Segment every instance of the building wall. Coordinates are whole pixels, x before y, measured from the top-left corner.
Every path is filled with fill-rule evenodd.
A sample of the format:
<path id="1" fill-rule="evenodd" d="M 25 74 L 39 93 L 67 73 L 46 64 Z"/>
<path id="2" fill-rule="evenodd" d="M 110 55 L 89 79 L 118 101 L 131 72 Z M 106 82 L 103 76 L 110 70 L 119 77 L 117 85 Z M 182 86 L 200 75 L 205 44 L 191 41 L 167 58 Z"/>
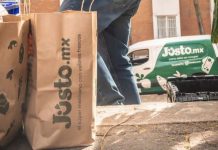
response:
<path id="1" fill-rule="evenodd" d="M 58 0 L 31 0 L 31 11 L 32 13 L 36 13 L 37 11 L 37 13 L 50 12 L 58 11 L 60 6 L 60 1 Z"/>
<path id="2" fill-rule="evenodd" d="M 197 22 L 197 18 L 195 14 L 195 10 L 194 5 L 192 0 L 180 0 L 180 7 L 181 25 L 181 34 L 182 36 L 191 35 L 195 35 L 199 34 L 198 26 Z M 205 30 L 205 34 L 210 34 L 211 30 L 211 22 L 210 5 L 210 1 L 208 0 L 199 0 L 201 13 L 203 22 L 203 26 Z"/>
<path id="3" fill-rule="evenodd" d="M 132 22 L 132 28 L 130 44 L 140 41 L 149 39 L 153 39 L 154 35 L 153 34 L 153 25 L 152 8 L 152 0 L 141 0 L 141 3 L 138 11 L 136 15 L 133 17 Z"/>
<path id="4" fill-rule="evenodd" d="M 134 17 L 132 20 L 132 32 L 131 43 L 135 43 L 144 40 L 154 39 L 153 28 L 153 23 L 152 18 L 153 14 L 152 7 L 152 0 L 141 0 L 141 3 L 138 12 Z M 193 3 L 193 0 L 180 0 L 180 18 L 181 32 L 181 36 L 194 35 L 200 34 L 199 33 L 197 21 L 197 20 Z M 204 34 L 210 34 L 211 30 L 211 5 L 209 0 L 199 0 L 202 17 L 203 23 L 204 28 L 206 33 Z"/>
<path id="5" fill-rule="evenodd" d="M 157 16 L 170 16 L 172 15 L 176 17 L 176 34 L 177 32 L 176 36 L 181 36 L 180 18 L 180 15 L 179 0 L 169 0 L 165 1 L 159 0 L 152 0 L 153 14 L 153 23 L 154 31 L 153 29 L 155 39 L 158 38 L 158 33 L 157 31 L 158 29 Z"/>
<path id="6" fill-rule="evenodd" d="M 152 4 L 152 0 L 141 0 L 141 3 L 138 11 L 136 15 L 133 17 L 132 22 L 132 27 L 130 40 L 130 44 L 145 40 L 153 39 L 154 38 L 153 23 L 153 15 Z M 182 36 L 199 34 L 197 20 L 195 13 L 193 2 L 193 0 L 180 0 L 180 16 L 181 34 Z M 60 4 L 60 0 L 31 0 L 32 5 L 31 6 L 31 12 L 51 12 L 58 11 Z M 211 5 L 210 0 L 199 0 L 200 4 L 200 7 L 202 15 L 203 25 L 207 34 L 210 34 L 211 28 Z M 162 1 L 164 0 L 159 0 Z"/>

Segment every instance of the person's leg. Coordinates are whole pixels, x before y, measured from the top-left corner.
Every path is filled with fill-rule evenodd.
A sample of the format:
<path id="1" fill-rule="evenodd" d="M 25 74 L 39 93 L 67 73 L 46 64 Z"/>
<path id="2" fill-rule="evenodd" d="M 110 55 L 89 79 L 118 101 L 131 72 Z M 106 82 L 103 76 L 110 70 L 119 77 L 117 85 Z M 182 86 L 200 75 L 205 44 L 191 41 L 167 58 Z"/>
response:
<path id="1" fill-rule="evenodd" d="M 128 40 L 130 29 L 130 20 L 131 18 L 135 13 L 138 7 L 140 1 L 135 1 L 135 3 L 131 5 L 127 11 L 118 18 L 111 23 L 108 28 L 103 31 L 103 35 L 106 43 L 107 50 L 102 55 L 106 56 L 106 54 L 109 58 L 107 62 L 111 67 L 111 69 L 112 75 L 117 84 L 120 91 L 124 96 L 125 100 L 124 104 L 137 104 L 141 103 L 136 83 L 133 76 L 131 69 L 132 67 L 129 61 L 129 59 L 127 55 L 128 51 Z"/>
<path id="2" fill-rule="evenodd" d="M 119 91 L 108 69 L 99 53 L 98 52 L 97 61 L 98 70 L 97 87 L 97 105 L 107 105 L 114 104 L 114 105 L 118 104 L 122 104 L 124 100 L 124 98 L 120 92 Z M 81 6 L 81 1 L 75 0 L 77 1 L 71 0 L 65 0 L 62 5 L 61 7 L 61 11 L 68 10 L 80 10 Z M 102 40 L 103 39 L 99 39 L 98 45 L 98 49 L 103 49 L 105 48 L 104 44 Z M 100 51 L 102 50 L 98 50 Z"/>
<path id="3" fill-rule="evenodd" d="M 128 30 L 126 30 L 118 31 L 116 26 L 115 29 L 118 34 L 122 35 L 124 31 L 125 37 L 126 35 L 125 39 L 122 39 L 124 36 L 120 39 L 114 40 L 114 42 L 118 42 L 120 40 L 121 42 L 115 44 L 111 43 L 117 46 L 115 46 L 111 47 L 116 49 L 112 50 L 114 51 L 116 56 L 120 54 L 122 54 L 120 58 L 121 58 L 120 63 L 117 68 L 114 69 L 115 71 L 114 77 L 123 75 L 125 76 L 121 79 L 117 78 L 120 84 L 124 85 L 123 83 L 129 80 L 129 81 L 126 85 L 128 86 L 122 88 L 122 92 L 126 93 L 125 98 L 129 98 L 128 99 L 126 103 L 127 104 L 140 103 L 140 99 L 137 93 L 137 89 L 136 87 L 130 70 L 131 66 L 128 62 L 128 60 L 126 54 L 128 50 L 127 47 L 127 43 L 128 39 L 129 31 L 129 20 L 126 21 L 127 25 L 123 26 Z M 122 15 L 127 12 L 129 13 L 136 10 L 140 1 L 141 0 L 95 0 L 92 11 L 93 10 L 97 10 L 98 12 L 98 32 L 100 33 L 104 32 L 105 29 L 109 27 L 110 29 L 112 29 L 112 27 L 110 28 L 109 26 L 115 21 L 119 20 Z M 81 5 L 81 1 L 75 0 L 65 0 L 63 4 L 62 5 L 61 10 L 66 10 L 71 9 L 76 10 L 80 10 Z M 88 11 L 91 0 L 87 0 L 83 8 Z M 112 49 L 108 50 L 107 50 L 111 59 L 112 56 L 112 52 L 109 51 Z M 114 68 L 114 64 L 116 66 L 115 61 L 111 61 L 112 63 L 112 68 Z M 132 97 L 128 97 L 129 93 L 129 92 L 132 93 Z M 122 66 L 124 67 L 119 69 L 118 68 Z M 103 56 L 103 58 L 107 57 L 108 56 Z M 110 46 L 110 43 L 106 44 Z M 101 48 L 99 48 L 99 51 L 101 51 Z M 119 48 L 123 48 L 120 51 Z M 112 85 L 114 84 L 108 83 Z M 98 85 L 101 84 L 100 82 Z M 106 41 L 108 41 L 107 38 Z M 130 90 L 127 89 L 130 88 Z M 110 95 L 112 94 L 107 94 Z"/>
<path id="4" fill-rule="evenodd" d="M 108 105 L 115 104 L 113 105 L 123 104 L 124 102 L 124 98 L 119 91 L 112 77 L 103 60 L 99 54 L 97 59 L 98 63 L 98 74 L 97 83 L 98 81 L 97 88 L 97 105 Z"/>

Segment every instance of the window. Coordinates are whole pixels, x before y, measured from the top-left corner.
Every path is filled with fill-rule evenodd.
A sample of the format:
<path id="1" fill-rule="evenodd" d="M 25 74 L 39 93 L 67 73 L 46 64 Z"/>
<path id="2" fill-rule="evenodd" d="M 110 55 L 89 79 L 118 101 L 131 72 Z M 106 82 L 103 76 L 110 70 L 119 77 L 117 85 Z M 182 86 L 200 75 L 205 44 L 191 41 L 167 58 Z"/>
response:
<path id="1" fill-rule="evenodd" d="M 172 37 L 176 37 L 177 35 L 176 17 L 177 16 L 157 16 L 157 22 L 158 38 Z"/>
<path id="2" fill-rule="evenodd" d="M 130 60 L 133 66 L 140 65 L 148 61 L 149 57 L 149 50 L 147 49 L 140 49 L 142 50 L 137 50 L 132 52 L 128 55 L 130 58 Z"/>

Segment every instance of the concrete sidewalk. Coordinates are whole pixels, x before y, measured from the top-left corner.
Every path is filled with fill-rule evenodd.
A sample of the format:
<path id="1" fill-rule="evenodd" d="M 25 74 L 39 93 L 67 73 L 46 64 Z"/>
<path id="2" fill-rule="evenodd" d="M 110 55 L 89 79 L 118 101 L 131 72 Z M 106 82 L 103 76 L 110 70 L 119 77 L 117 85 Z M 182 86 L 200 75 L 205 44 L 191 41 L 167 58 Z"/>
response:
<path id="1" fill-rule="evenodd" d="M 218 150 L 218 102 L 204 102 L 182 103 L 167 103 L 166 99 L 166 95 L 151 95 L 149 96 L 143 96 L 143 104 L 139 106 L 131 105 L 133 106 L 117 106 L 97 107 L 97 114 L 96 122 L 97 126 L 97 133 L 96 141 L 93 146 L 80 148 L 73 148 L 69 150 L 99 150 L 101 147 L 105 150 L 177 150 L 191 150 L 189 149 L 198 150 Z M 31 149 L 24 137 L 20 137 L 5 150 L 29 150 Z M 104 137 L 105 133 L 112 127 L 113 127 L 108 134 Z"/>
<path id="2" fill-rule="evenodd" d="M 156 102 L 144 102 L 142 105 L 138 106 L 117 106 L 99 107 L 97 110 L 98 117 L 97 118 L 97 125 L 115 125 L 128 118 L 131 117 L 128 122 L 125 123 L 125 125 L 140 125 L 159 124 L 180 123 L 199 122 L 218 121 L 218 102 L 201 102 L 179 103 Z"/>

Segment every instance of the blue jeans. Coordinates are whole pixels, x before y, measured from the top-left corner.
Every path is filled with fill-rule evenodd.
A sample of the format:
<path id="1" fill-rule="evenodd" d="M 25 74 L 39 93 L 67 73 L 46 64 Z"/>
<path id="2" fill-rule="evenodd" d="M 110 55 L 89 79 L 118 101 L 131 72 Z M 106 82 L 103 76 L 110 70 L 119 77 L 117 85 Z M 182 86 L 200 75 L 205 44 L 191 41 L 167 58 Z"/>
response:
<path id="1" fill-rule="evenodd" d="M 97 104 L 102 105 L 112 104 L 116 102 L 122 102 L 125 104 L 140 104 L 141 102 L 140 97 L 138 93 L 136 84 L 131 70 L 132 66 L 127 55 L 128 51 L 128 44 L 130 29 L 130 21 L 131 17 L 135 14 L 139 6 L 140 0 L 95 0 L 94 5 L 93 3 L 92 11 L 98 11 L 98 55 L 97 59 L 98 67 Z M 82 0 L 64 0 L 64 1 L 61 7 L 61 11 L 68 10 L 80 10 Z M 88 11 L 91 1 L 92 0 L 85 0 L 84 10 Z"/>

